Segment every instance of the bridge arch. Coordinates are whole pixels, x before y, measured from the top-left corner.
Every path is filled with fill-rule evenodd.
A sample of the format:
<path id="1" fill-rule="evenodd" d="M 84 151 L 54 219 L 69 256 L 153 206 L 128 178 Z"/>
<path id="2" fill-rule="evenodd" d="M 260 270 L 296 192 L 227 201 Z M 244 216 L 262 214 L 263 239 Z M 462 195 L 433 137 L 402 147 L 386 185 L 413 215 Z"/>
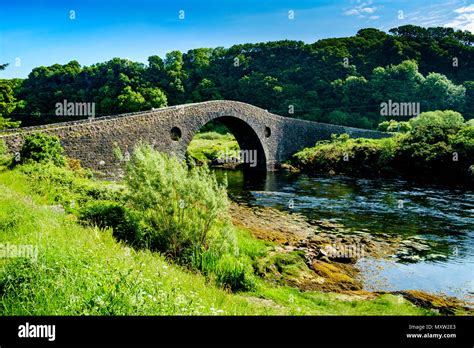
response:
<path id="1" fill-rule="evenodd" d="M 82 166 L 113 175 L 121 170 L 122 166 L 114 156 L 114 148 L 118 146 L 123 151 L 130 151 L 140 141 L 152 144 L 157 150 L 184 158 L 189 144 L 195 135 L 204 125 L 213 120 L 219 120 L 233 133 L 243 150 L 257 150 L 257 168 L 261 169 L 272 170 L 296 152 L 306 147 L 313 146 L 316 141 L 330 138 L 332 134 L 348 133 L 352 137 L 380 138 L 390 136 L 386 133 L 300 120 L 279 116 L 257 107 L 241 102 L 222 100 L 175 106 L 128 114 L 101 117 L 94 119 L 60 123 L 19 129 L 0 135 L 0 139 L 4 140 L 11 154 L 19 151 L 26 135 L 33 133 L 42 132 L 59 137 L 67 156 L 81 160 Z"/>
<path id="2" fill-rule="evenodd" d="M 244 168 L 263 170 L 267 169 L 268 150 L 266 147 L 265 141 L 261 137 L 265 132 L 269 133 L 270 127 L 267 126 L 262 129 L 255 129 L 258 125 L 251 125 L 245 120 L 237 116 L 219 116 L 211 117 L 204 123 L 200 122 L 193 127 L 187 129 L 188 134 L 175 141 L 182 141 L 183 143 L 184 153 L 182 149 L 178 154 L 180 157 L 184 156 L 194 136 L 207 124 L 212 121 L 217 121 L 223 125 L 232 133 L 239 145 L 244 162 Z M 177 128 L 182 133 L 180 127 L 173 127 L 171 131 L 171 137 L 173 138 Z M 253 159 L 251 164 L 248 159 Z"/>

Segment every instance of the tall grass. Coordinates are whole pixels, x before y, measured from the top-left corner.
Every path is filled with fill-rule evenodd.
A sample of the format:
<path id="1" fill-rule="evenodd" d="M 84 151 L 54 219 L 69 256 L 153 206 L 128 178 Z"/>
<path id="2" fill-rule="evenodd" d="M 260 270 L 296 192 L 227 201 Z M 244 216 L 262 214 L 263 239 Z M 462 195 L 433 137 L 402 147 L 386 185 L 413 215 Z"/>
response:
<path id="1" fill-rule="evenodd" d="M 38 260 L 20 258 L 0 259 L 0 315 L 190 315 L 279 313 L 247 302 L 243 297 L 232 295 L 209 284 L 205 277 L 190 273 L 175 265 L 170 264 L 161 256 L 146 249 L 136 250 L 116 241 L 110 229 L 102 230 L 92 227 L 83 227 L 76 224 L 69 216 L 46 207 L 38 206 L 22 196 L 1 185 L 0 208 L 0 243 L 35 246 L 39 252 Z"/>
<path id="2" fill-rule="evenodd" d="M 147 249 L 134 249 L 114 238 L 112 230 L 79 225 L 74 215 L 58 211 L 49 206 L 51 197 L 43 196 L 45 192 L 35 193 L 32 188 L 38 184 L 18 168 L 12 171 L 0 172 L 0 244 L 34 245 L 39 252 L 37 260 L 27 260 L 19 258 L 0 258 L 0 315 L 281 315 L 327 314 L 334 315 L 378 315 L 419 315 L 428 313 L 395 296 L 385 295 L 375 300 L 357 301 L 339 300 L 336 295 L 313 292 L 303 292 L 285 287 L 275 287 L 255 278 L 254 291 L 234 294 L 215 286 L 209 278 L 167 261 L 163 256 Z M 247 231 L 237 230 L 237 239 L 242 260 L 264 254 L 271 246 L 261 241 L 254 240 Z M 239 267 L 227 255 L 231 267 L 239 274 Z M 227 259 L 221 263 L 226 267 Z M 215 277 L 220 277 L 217 271 Z"/>

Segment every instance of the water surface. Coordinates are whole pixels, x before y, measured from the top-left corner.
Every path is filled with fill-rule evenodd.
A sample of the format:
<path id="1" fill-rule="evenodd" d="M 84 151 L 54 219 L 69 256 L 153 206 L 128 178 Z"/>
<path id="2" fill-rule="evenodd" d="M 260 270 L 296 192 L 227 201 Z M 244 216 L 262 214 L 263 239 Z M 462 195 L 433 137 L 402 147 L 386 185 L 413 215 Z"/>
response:
<path id="1" fill-rule="evenodd" d="M 373 234 L 382 233 L 414 237 L 430 242 L 430 249 L 414 255 L 408 255 L 387 260 L 361 259 L 357 265 L 363 270 L 362 278 L 367 289 L 388 290 L 402 290 L 415 289 L 456 296 L 472 301 L 474 293 L 474 191 L 460 188 L 453 188 L 416 183 L 395 179 L 361 179 L 336 176 L 325 176 L 311 177 L 283 172 L 252 172 L 215 170 L 219 177 L 227 176 L 229 196 L 235 201 L 257 206 L 266 206 L 303 214 L 310 219 L 317 220 L 324 219 L 344 225 L 349 233 L 356 231 L 365 231 Z"/>

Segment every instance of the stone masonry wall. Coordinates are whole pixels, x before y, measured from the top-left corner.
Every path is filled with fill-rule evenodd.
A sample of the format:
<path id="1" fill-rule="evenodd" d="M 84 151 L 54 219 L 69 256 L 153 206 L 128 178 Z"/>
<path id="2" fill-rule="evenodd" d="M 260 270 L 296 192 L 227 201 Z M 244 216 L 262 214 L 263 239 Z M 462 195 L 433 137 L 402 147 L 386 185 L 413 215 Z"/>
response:
<path id="1" fill-rule="evenodd" d="M 157 150 L 183 157 L 190 142 L 197 131 L 209 121 L 218 118 L 231 129 L 243 148 L 256 149 L 264 169 L 272 170 L 276 164 L 283 161 L 299 150 L 314 145 L 318 140 L 329 139 L 332 134 L 348 133 L 352 137 L 380 138 L 390 136 L 386 133 L 300 120 L 278 116 L 252 105 L 233 101 L 210 101 L 201 103 L 182 105 L 129 114 L 26 128 L 22 128 L 0 136 L 5 142 L 12 153 L 19 151 L 24 138 L 28 133 L 41 132 L 58 136 L 67 156 L 81 160 L 82 166 L 111 174 L 116 173 L 120 166 L 113 154 L 113 147 L 117 146 L 123 151 L 131 152 L 136 143 L 140 141 L 152 144 Z M 176 141 L 171 138 L 171 130 L 178 128 L 182 138 Z"/>

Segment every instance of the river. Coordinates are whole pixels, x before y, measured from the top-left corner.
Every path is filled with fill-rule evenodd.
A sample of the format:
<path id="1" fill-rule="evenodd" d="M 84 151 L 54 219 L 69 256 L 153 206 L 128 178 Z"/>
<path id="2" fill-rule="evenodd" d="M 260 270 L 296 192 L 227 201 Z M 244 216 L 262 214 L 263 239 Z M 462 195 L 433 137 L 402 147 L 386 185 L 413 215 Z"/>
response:
<path id="1" fill-rule="evenodd" d="M 216 169 L 217 177 L 227 176 L 229 197 L 234 201 L 246 203 L 253 206 L 269 206 L 286 211 L 300 213 L 313 220 L 325 219 L 345 226 L 348 234 L 352 231 L 363 231 L 373 234 L 382 233 L 415 237 L 429 244 L 431 248 L 414 253 L 394 255 L 392 259 L 382 260 L 363 258 L 357 261 L 365 288 L 369 290 L 384 290 L 389 291 L 414 289 L 454 296 L 472 302 L 474 295 L 474 191 L 415 183 L 397 179 L 361 179 L 338 176 L 323 176 L 311 177 L 283 172 L 250 172 L 223 170 Z"/>

